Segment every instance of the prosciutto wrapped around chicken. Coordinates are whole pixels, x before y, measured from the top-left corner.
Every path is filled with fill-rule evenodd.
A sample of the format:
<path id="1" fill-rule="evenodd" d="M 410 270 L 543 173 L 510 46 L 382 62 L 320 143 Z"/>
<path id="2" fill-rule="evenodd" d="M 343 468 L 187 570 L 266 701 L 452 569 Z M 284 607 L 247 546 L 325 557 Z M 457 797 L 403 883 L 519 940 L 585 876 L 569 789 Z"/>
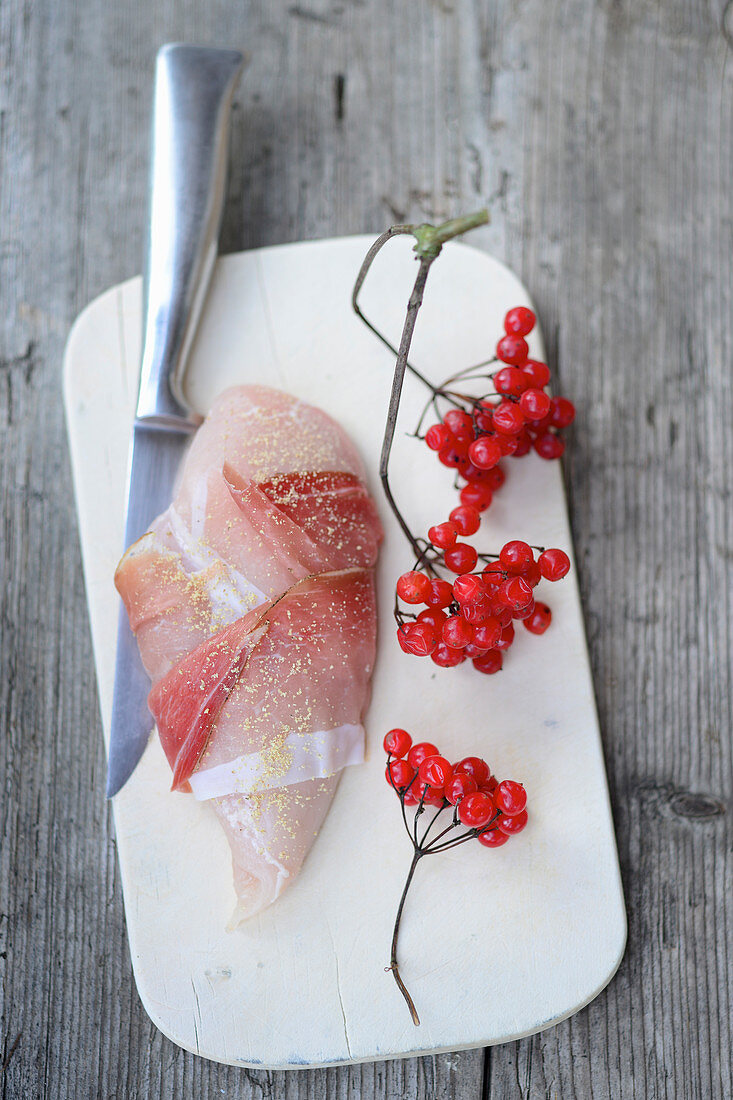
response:
<path id="1" fill-rule="evenodd" d="M 173 503 L 123 556 L 114 577 L 153 685 L 148 702 L 173 774 L 173 788 L 210 802 L 230 842 L 238 902 L 234 923 L 268 906 L 297 874 L 327 812 L 342 768 L 364 760 L 364 718 L 375 651 L 376 616 L 373 571 L 382 529 L 364 483 L 362 462 L 344 431 L 323 412 L 280 392 L 256 385 L 226 390 L 217 400 L 186 455 Z"/>

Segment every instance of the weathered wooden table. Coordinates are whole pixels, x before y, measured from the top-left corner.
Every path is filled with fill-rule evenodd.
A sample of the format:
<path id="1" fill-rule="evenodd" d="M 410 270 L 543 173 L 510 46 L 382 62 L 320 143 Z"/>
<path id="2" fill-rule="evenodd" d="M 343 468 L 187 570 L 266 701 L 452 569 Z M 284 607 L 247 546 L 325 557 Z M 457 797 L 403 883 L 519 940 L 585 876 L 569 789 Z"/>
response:
<path id="1" fill-rule="evenodd" d="M 4 1098 L 433 1098 L 711 1098 L 731 1095 L 731 607 L 733 423 L 733 203 L 733 3 L 668 0 L 325 0 L 139 4 L 134 0 L 64 0 L 40 6 L 7 0 L 0 9 L 0 374 L 1 600 L 0 1095 Z M 617 978 L 588 1009 L 542 1035 L 490 1051 L 304 1073 L 260 1073 L 218 1066 L 181 1052 L 155 1031 L 140 1006 L 132 981 L 108 810 L 103 798 L 104 763 L 60 399 L 60 358 L 70 322 L 91 296 L 140 268 L 152 62 L 158 44 L 175 39 L 245 46 L 252 60 L 237 97 L 224 250 L 385 228 L 393 220 L 435 220 L 488 203 L 492 225 L 472 239 L 517 268 L 539 305 L 555 371 L 580 410 L 565 468 L 629 914 L 629 946 Z"/>

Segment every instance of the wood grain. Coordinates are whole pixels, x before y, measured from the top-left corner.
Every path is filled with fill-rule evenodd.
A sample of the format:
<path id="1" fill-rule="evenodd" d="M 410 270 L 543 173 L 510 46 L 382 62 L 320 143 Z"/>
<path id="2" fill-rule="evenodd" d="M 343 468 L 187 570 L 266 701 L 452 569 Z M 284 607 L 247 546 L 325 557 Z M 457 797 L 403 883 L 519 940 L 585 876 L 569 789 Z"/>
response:
<path id="1" fill-rule="evenodd" d="M 8 0 L 0 8 L 0 491 L 2 495 L 0 736 L 0 1053 L 2 1097 L 259 1097 L 559 1098 L 724 1097 L 731 1096 L 731 608 L 733 547 L 731 393 L 733 17 L 721 0 L 425 0 L 319 0 L 192 3 L 83 0 L 37 5 Z M 630 919 L 629 949 L 616 980 L 590 1007 L 549 1032 L 493 1051 L 311 1073 L 261 1074 L 208 1064 L 176 1049 L 149 1025 L 131 983 L 114 849 L 103 797 L 103 758 L 60 402 L 60 358 L 69 323 L 91 296 L 138 270 L 142 236 L 150 78 L 155 47 L 171 39 L 243 44 L 253 57 L 238 95 L 225 249 L 381 229 L 392 220 L 436 218 L 489 202 L 493 225 L 473 238 L 516 268 L 540 306 L 555 371 L 580 412 L 565 468 Z"/>

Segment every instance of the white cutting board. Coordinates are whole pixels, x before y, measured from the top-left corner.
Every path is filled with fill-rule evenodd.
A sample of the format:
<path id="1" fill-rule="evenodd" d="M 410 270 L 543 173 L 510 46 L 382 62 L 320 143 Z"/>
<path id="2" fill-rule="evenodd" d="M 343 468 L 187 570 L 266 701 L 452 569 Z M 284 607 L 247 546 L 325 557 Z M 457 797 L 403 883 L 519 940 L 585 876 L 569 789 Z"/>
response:
<path id="1" fill-rule="evenodd" d="M 410 552 L 381 497 L 377 466 L 394 360 L 349 310 L 351 285 L 372 238 L 359 237 L 283 246 L 223 257 L 219 262 L 187 376 L 189 399 L 203 413 L 226 385 L 257 382 L 274 385 L 322 407 L 339 420 L 359 445 L 387 532 L 379 564 L 380 629 L 373 698 L 367 717 L 368 763 L 345 771 L 332 808 L 298 880 L 269 910 L 232 932 L 224 931 L 234 902 L 227 842 L 206 805 L 169 791 L 170 773 L 156 738 L 113 807 L 132 959 L 140 998 L 157 1028 L 185 1049 L 228 1064 L 295 1069 L 503 1043 L 550 1026 L 591 1001 L 613 976 L 625 948 L 626 920 L 576 577 L 539 589 L 554 610 L 551 630 L 537 639 L 521 627 L 500 675 L 483 676 L 469 665 L 447 671 L 398 651 L 391 607 L 396 576 L 411 566 Z M 112 578 L 121 547 L 124 482 L 140 355 L 141 282 L 135 278 L 103 294 L 80 315 L 69 338 L 65 364 L 65 399 L 104 734 L 111 712 L 117 604 Z M 473 844 L 421 861 L 405 910 L 398 950 L 402 973 L 423 1021 L 416 1029 L 387 966 L 395 911 L 411 856 L 396 797 L 384 782 L 383 734 L 394 725 L 408 728 L 416 738 L 433 740 L 451 758 L 483 754 L 496 775 L 526 783 L 531 824 L 497 851 Z M 435 381 L 491 354 L 507 308 L 530 301 L 516 277 L 496 260 L 466 245 L 450 244 L 432 268 L 411 358 Z M 498 550 L 509 537 L 571 549 L 560 466 L 531 456 L 505 462 L 509 475 L 482 524 L 480 548 Z M 424 444 L 406 436 L 415 425 L 425 392 L 408 377 L 392 462 L 393 488 L 416 532 L 446 518 L 457 501 L 450 474 Z M 363 308 L 394 341 L 398 336 L 416 266 L 407 240 L 401 237 L 383 250 L 363 291 Z M 533 356 L 543 358 L 540 333 L 529 337 Z"/>

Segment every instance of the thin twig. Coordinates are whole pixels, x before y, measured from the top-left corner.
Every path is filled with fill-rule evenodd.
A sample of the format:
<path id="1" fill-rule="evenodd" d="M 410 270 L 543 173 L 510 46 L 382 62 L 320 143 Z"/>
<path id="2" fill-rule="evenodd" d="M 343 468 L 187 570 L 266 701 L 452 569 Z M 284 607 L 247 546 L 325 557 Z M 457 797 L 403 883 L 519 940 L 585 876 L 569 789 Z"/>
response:
<path id="1" fill-rule="evenodd" d="M 419 546 L 396 504 L 389 484 L 388 471 L 390 453 L 394 437 L 408 355 L 419 310 L 422 303 L 427 276 L 434 257 L 425 257 L 420 260 L 420 266 L 409 302 L 394 375 L 380 460 L 380 476 L 385 494 L 392 510 L 403 532 L 414 550 L 416 558 L 420 556 Z"/>
<path id="2" fill-rule="evenodd" d="M 442 812 L 446 807 L 446 803 L 445 799 L 442 805 L 438 808 L 433 818 L 428 825 L 419 843 L 420 849 L 425 849 L 427 838 L 433 826 Z"/>
<path id="3" fill-rule="evenodd" d="M 462 843 L 476 836 L 478 831 L 476 830 L 472 830 L 452 840 L 438 845 L 431 844 L 426 851 L 431 854 L 437 852 L 445 851 Z"/>
<path id="4" fill-rule="evenodd" d="M 389 344 L 364 316 L 358 305 L 358 297 L 369 270 L 376 256 L 388 241 L 397 235 L 412 234 L 416 240 L 415 250 L 419 259 L 419 269 L 409 301 L 398 351 L 380 461 L 380 476 L 388 502 L 404 534 L 419 559 L 420 555 L 419 546 L 397 505 L 389 485 L 388 468 L 405 373 L 408 368 L 408 357 L 418 313 L 422 304 L 425 286 L 430 267 L 447 241 L 487 222 L 488 212 L 483 210 L 467 216 L 450 220 L 436 227 L 428 224 L 414 226 L 401 224 L 391 227 L 376 240 L 370 248 L 357 276 L 352 293 L 352 306 L 357 314 L 382 341 Z M 416 375 L 435 392 L 434 387 L 418 372 L 411 368 Z"/>
<path id="5" fill-rule="evenodd" d="M 417 804 L 415 815 L 413 822 L 413 844 L 416 850 L 418 850 L 420 846 L 418 842 L 417 834 L 420 815 L 423 813 L 424 807 L 424 801 L 427 789 L 427 785 L 424 784 L 418 805 Z M 415 776 L 413 776 L 413 781 L 414 783 Z"/>
<path id="6" fill-rule="evenodd" d="M 395 784 L 390 765 L 392 761 L 392 754 L 388 752 L 387 761 L 387 774 L 389 778 L 389 782 L 395 792 L 399 798 L 404 826 L 411 843 L 413 842 L 413 836 L 408 824 L 405 809 L 404 797 L 406 793 L 414 783 L 417 773 L 413 777 L 405 788 L 398 788 Z"/>
<path id="7" fill-rule="evenodd" d="M 392 344 L 363 313 L 358 303 L 358 298 L 367 275 L 377 255 L 388 241 L 397 235 L 414 234 L 416 229 L 415 225 L 399 224 L 391 227 L 377 238 L 369 250 L 361 266 L 354 285 L 351 302 L 353 310 L 359 318 L 374 335 L 395 355 L 399 355 L 399 351 Z M 428 388 L 433 389 L 432 385 L 423 374 L 407 361 L 406 368 Z"/>
<path id="8" fill-rule="evenodd" d="M 400 922 L 408 890 L 421 855 L 419 851 L 415 850 L 412 861 L 399 904 L 393 934 L 391 949 L 390 964 L 389 968 L 392 972 L 396 982 L 405 999 L 411 1014 L 412 1019 L 415 1026 L 420 1026 L 420 1019 L 412 999 L 400 975 L 397 960 L 397 946 Z"/>
<path id="9" fill-rule="evenodd" d="M 441 838 L 457 826 L 458 822 L 457 811 L 458 808 L 456 803 L 451 823 L 443 830 L 433 838 L 430 847 L 430 851 L 435 850 L 435 846 Z"/>

